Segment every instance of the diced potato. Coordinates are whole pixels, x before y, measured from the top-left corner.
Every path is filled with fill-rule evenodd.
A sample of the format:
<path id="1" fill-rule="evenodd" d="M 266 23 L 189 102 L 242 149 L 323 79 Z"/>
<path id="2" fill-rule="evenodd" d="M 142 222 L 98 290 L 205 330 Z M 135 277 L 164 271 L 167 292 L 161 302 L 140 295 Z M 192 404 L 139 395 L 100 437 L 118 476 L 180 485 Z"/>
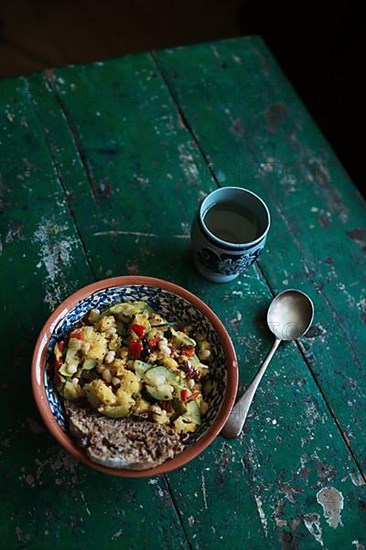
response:
<path id="1" fill-rule="evenodd" d="M 145 327 L 145 330 L 149 330 L 150 328 L 150 323 L 147 316 L 147 313 L 140 313 L 135 315 L 134 323 L 141 325 Z"/>
<path id="2" fill-rule="evenodd" d="M 138 398 L 136 401 L 134 406 L 133 409 L 136 414 L 140 414 L 149 410 L 150 405 L 149 404 L 146 400 L 142 398 Z"/>
<path id="3" fill-rule="evenodd" d="M 114 316 L 112 315 L 105 315 L 100 318 L 100 319 L 97 325 L 97 329 L 103 332 L 107 331 L 109 328 L 116 327 L 116 321 Z"/>
<path id="4" fill-rule="evenodd" d="M 54 348 L 54 353 L 56 360 L 60 361 L 62 358 L 62 353 L 59 348 L 59 344 L 57 342 Z"/>
<path id="5" fill-rule="evenodd" d="M 92 407 L 98 408 L 102 405 L 113 405 L 117 402 L 117 398 L 110 387 L 106 385 L 104 381 L 100 379 L 96 379 L 84 386 L 88 400 Z"/>
<path id="6" fill-rule="evenodd" d="M 125 369 L 119 376 L 121 382 L 121 386 L 117 393 L 122 390 L 131 395 L 137 393 L 140 388 L 140 382 L 138 377 L 132 372 Z"/>
<path id="7" fill-rule="evenodd" d="M 113 377 L 118 377 L 122 376 L 126 369 L 126 361 L 122 359 L 118 358 L 116 358 L 109 367 L 111 373 Z"/>
<path id="8" fill-rule="evenodd" d="M 88 326 L 83 328 L 84 338 L 85 342 L 90 343 L 90 348 L 87 354 L 86 358 L 90 359 L 94 359 L 99 361 L 103 360 L 104 357 L 107 352 L 107 341 L 104 335 L 96 331 L 91 327 Z"/>
<path id="9" fill-rule="evenodd" d="M 116 351 L 120 348 L 121 344 L 121 338 L 117 335 L 119 334 L 114 334 L 109 340 L 108 346 L 110 350 Z"/>
<path id="10" fill-rule="evenodd" d="M 121 348 L 119 354 L 121 359 L 123 359 L 127 358 L 129 354 L 128 347 L 127 348 L 126 346 Z"/>
<path id="11" fill-rule="evenodd" d="M 84 392 L 82 388 L 77 384 L 75 384 L 67 380 L 63 387 L 63 394 L 64 398 L 70 401 L 77 401 L 84 397 Z"/>
<path id="12" fill-rule="evenodd" d="M 118 398 L 117 404 L 120 409 L 125 411 L 125 415 L 127 415 L 130 411 L 135 402 L 135 401 L 131 396 L 131 395 L 121 388 L 117 390 L 117 400 Z"/>

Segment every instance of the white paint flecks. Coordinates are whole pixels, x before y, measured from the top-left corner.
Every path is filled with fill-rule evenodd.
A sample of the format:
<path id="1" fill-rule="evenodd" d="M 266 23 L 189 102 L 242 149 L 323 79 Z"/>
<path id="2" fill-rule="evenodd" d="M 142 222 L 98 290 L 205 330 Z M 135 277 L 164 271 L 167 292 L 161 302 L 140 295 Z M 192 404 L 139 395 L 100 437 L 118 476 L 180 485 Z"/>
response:
<path id="1" fill-rule="evenodd" d="M 242 64 L 242 62 L 240 58 L 241 57 L 239 57 L 236 55 L 232 53 L 231 56 L 234 61 L 238 64 Z"/>
<path id="2" fill-rule="evenodd" d="M 191 153 L 187 149 L 186 144 L 179 144 L 178 147 L 180 165 L 184 173 L 189 181 L 197 181 L 199 174 L 198 170 Z"/>
<path id="3" fill-rule="evenodd" d="M 123 529 L 122 528 L 117 531 L 117 532 L 112 535 L 111 540 L 114 540 L 120 537 L 123 533 Z"/>
<path id="4" fill-rule="evenodd" d="M 215 57 L 220 60 L 220 56 L 218 51 L 216 47 L 213 45 L 211 45 L 210 49 L 211 49 Z"/>
<path id="5" fill-rule="evenodd" d="M 60 284 L 59 278 L 70 263 L 72 251 L 75 247 L 77 243 L 75 239 L 64 235 L 63 232 L 67 229 L 67 225 L 59 226 L 48 219 L 42 221 L 38 226 L 33 237 L 33 242 L 37 243 L 40 247 L 39 255 L 40 260 L 36 267 L 39 269 L 43 268 L 46 270 L 45 283 L 45 294 L 44 301 L 53 309 L 62 299 L 62 291 L 64 290 Z"/>
<path id="6" fill-rule="evenodd" d="M 113 237 L 114 236 L 121 235 L 137 237 L 151 238 L 158 239 L 160 235 L 153 233 L 144 232 L 136 231 L 127 231 L 113 230 L 108 231 L 104 231 L 96 232 L 91 236 L 109 236 Z M 190 237 L 189 235 L 181 234 L 175 234 L 171 237 L 178 239 L 189 239 Z"/>
<path id="7" fill-rule="evenodd" d="M 343 508 L 344 502 L 342 493 L 333 487 L 324 487 L 316 494 L 317 502 L 322 506 L 323 510 L 324 516 L 327 520 L 328 525 L 336 529 L 339 524 L 342 525 L 341 516 L 341 512 Z"/>
<path id="8" fill-rule="evenodd" d="M 206 488 L 204 475 L 202 472 L 201 477 L 202 487 L 202 491 L 204 503 L 205 509 L 208 509 L 207 493 Z"/>
<path id="9" fill-rule="evenodd" d="M 366 484 L 365 481 L 360 473 L 357 473 L 357 475 L 352 472 L 349 473 L 352 483 L 356 486 L 361 486 Z"/>
<path id="10" fill-rule="evenodd" d="M 91 516 L 91 513 L 86 501 L 85 497 L 82 491 L 80 491 L 80 494 L 86 511 L 89 516 Z"/>
<path id="11" fill-rule="evenodd" d="M 263 506 L 262 501 L 260 496 L 256 495 L 255 494 L 255 499 L 260 519 L 261 522 L 266 536 L 267 536 L 268 532 L 268 522 L 263 510 Z"/>
<path id="12" fill-rule="evenodd" d="M 91 236 L 114 236 L 121 235 L 132 236 L 145 237 L 156 238 L 160 237 L 157 234 L 145 232 L 133 231 L 126 231 L 113 230 L 109 231 L 104 231 L 96 232 Z"/>
<path id="13" fill-rule="evenodd" d="M 356 550 L 365 550 L 365 546 L 358 541 L 359 540 L 355 540 L 351 542 L 353 543 L 352 544 L 356 546 Z"/>
<path id="14" fill-rule="evenodd" d="M 164 490 L 161 484 L 161 480 L 158 478 L 153 478 L 147 483 L 152 486 L 154 491 L 158 496 L 162 500 L 167 498 L 168 496 L 168 494 Z"/>
<path id="15" fill-rule="evenodd" d="M 35 485 L 35 483 L 34 476 L 33 476 L 30 474 L 25 477 L 26 484 L 27 483 L 29 486 L 34 487 Z"/>
<path id="16" fill-rule="evenodd" d="M 310 426 L 316 425 L 320 422 L 324 424 L 326 422 L 327 418 L 325 413 L 319 413 L 314 402 L 312 401 L 306 401 L 305 404 L 306 407 L 305 412 L 306 417 Z"/>
<path id="17" fill-rule="evenodd" d="M 195 520 L 193 516 L 189 516 L 188 518 L 188 522 L 189 526 L 193 526 L 195 522 Z"/>
<path id="18" fill-rule="evenodd" d="M 320 518 L 319 514 L 315 513 L 309 513 L 311 514 L 304 515 L 303 519 L 306 527 L 310 533 L 318 543 L 322 546 L 324 546 L 324 544 L 322 538 L 322 529 L 320 525 Z"/>

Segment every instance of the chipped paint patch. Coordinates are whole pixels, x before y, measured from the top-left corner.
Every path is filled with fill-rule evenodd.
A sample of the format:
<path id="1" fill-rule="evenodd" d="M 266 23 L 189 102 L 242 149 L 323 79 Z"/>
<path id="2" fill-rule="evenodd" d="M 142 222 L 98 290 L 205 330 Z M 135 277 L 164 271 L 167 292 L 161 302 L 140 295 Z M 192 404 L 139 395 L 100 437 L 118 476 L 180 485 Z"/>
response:
<path id="1" fill-rule="evenodd" d="M 290 502 L 294 504 L 295 502 L 295 494 L 299 492 L 298 490 L 292 488 L 289 484 L 285 483 L 284 483 L 279 486 L 279 492 L 284 493 L 286 497 Z"/>
<path id="2" fill-rule="evenodd" d="M 288 523 L 286 519 L 283 518 L 283 510 L 285 506 L 285 501 L 282 499 L 277 502 L 277 503 L 274 510 L 273 517 L 275 521 L 277 527 L 282 527 L 287 526 Z"/>
<path id="3" fill-rule="evenodd" d="M 322 506 L 323 510 L 324 516 L 327 520 L 328 525 L 334 528 L 337 528 L 339 524 L 343 526 L 341 519 L 341 512 L 343 508 L 344 502 L 342 493 L 333 487 L 325 487 L 319 491 L 316 496 L 318 503 Z"/>
<path id="4" fill-rule="evenodd" d="M 310 533 L 318 543 L 322 546 L 324 546 L 324 544 L 322 538 L 322 529 L 320 525 L 320 518 L 319 514 L 315 513 L 309 513 L 311 514 L 304 515 L 303 520 L 306 527 Z"/>
<path id="5" fill-rule="evenodd" d="M 47 219 L 40 222 L 33 236 L 33 242 L 41 246 L 39 252 L 40 262 L 35 266 L 39 269 L 46 269 L 45 284 L 45 295 L 44 300 L 53 310 L 62 300 L 64 289 L 59 283 L 59 279 L 66 267 L 70 265 L 72 255 L 72 251 L 78 243 L 74 238 L 62 235 L 68 228 L 66 224 L 62 226 L 58 225 Z"/>

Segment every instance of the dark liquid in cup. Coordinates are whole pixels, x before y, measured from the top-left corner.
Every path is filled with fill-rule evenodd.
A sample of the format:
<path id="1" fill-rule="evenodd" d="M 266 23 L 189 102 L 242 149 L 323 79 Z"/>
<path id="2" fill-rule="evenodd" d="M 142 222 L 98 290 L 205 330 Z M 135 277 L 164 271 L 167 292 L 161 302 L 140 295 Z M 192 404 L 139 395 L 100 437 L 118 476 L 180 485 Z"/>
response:
<path id="1" fill-rule="evenodd" d="M 221 202 L 213 205 L 206 213 L 204 217 L 204 222 L 210 232 L 218 238 L 227 242 L 237 244 L 250 242 L 256 239 L 260 236 L 259 231 L 258 224 L 253 214 L 247 209 L 241 205 L 234 202 Z"/>

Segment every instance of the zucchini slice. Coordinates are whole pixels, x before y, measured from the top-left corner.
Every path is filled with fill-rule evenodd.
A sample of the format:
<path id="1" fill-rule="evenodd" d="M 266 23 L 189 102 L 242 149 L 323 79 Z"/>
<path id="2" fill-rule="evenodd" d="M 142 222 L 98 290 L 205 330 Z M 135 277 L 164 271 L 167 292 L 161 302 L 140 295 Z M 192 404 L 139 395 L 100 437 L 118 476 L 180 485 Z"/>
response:
<path id="1" fill-rule="evenodd" d="M 158 387 L 149 385 L 145 386 L 146 391 L 149 396 L 158 401 L 169 401 L 173 399 L 174 387 L 169 384 L 163 384 Z"/>
<path id="2" fill-rule="evenodd" d="M 152 313 L 152 309 L 146 302 L 142 301 L 138 301 L 134 302 L 125 302 L 116 304 L 110 307 L 107 311 L 111 314 L 116 315 L 117 317 L 121 315 L 129 317 L 139 314 L 144 313 Z"/>
<path id="3" fill-rule="evenodd" d="M 180 387 L 181 384 L 179 379 L 176 374 L 172 371 L 162 366 L 156 366 L 158 367 L 153 367 L 147 370 L 144 375 L 144 381 L 149 385 L 153 386 L 158 387 L 162 385 L 169 384 L 175 386 Z"/>

